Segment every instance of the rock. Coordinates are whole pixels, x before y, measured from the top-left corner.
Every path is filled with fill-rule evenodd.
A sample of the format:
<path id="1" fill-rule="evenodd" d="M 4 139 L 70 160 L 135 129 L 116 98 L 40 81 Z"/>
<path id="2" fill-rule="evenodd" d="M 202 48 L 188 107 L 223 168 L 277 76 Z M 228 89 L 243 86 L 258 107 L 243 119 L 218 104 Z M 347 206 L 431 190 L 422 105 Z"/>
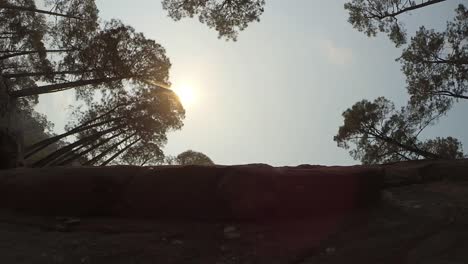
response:
<path id="1" fill-rule="evenodd" d="M 235 231 L 237 230 L 235 226 L 226 226 L 224 229 L 224 233 L 236 232 Z"/>
<path id="2" fill-rule="evenodd" d="M 176 240 L 172 240 L 171 243 L 171 244 L 176 245 L 182 245 L 183 243 L 183 241 L 175 239 Z"/>
<path id="3" fill-rule="evenodd" d="M 336 252 L 336 248 L 332 247 L 327 247 L 325 251 L 327 255 L 331 255 L 335 253 Z"/>
<path id="4" fill-rule="evenodd" d="M 233 239 L 240 238 L 241 236 L 241 234 L 240 234 L 235 226 L 228 226 L 224 228 L 224 237 L 227 239 Z"/>

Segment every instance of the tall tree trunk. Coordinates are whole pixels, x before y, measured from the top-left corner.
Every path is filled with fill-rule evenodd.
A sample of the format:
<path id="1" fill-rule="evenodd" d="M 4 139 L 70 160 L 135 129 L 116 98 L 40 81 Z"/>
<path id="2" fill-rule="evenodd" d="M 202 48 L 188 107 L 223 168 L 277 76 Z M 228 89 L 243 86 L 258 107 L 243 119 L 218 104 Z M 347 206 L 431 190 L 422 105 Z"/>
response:
<path id="1" fill-rule="evenodd" d="M 76 51 L 78 49 L 55 49 L 57 50 L 52 50 L 36 51 L 38 50 L 32 51 L 0 51 L 0 53 L 12 53 L 6 55 L 0 56 L 0 60 L 3 60 L 14 57 L 19 56 L 27 55 L 32 54 L 43 52 L 50 53 L 59 53 Z"/>
<path id="2" fill-rule="evenodd" d="M 80 20 L 82 20 L 84 19 L 76 16 L 75 16 L 59 13 L 49 11 L 45 10 L 38 9 L 33 7 L 17 6 L 11 5 L 6 3 L 2 3 L 1 5 L 0 3 L 0 9 L 7 9 L 12 10 L 25 11 L 38 13 L 56 16 L 64 17 L 68 18 L 72 18 Z"/>
<path id="3" fill-rule="evenodd" d="M 100 154 L 92 159 L 86 162 L 85 165 L 93 165 L 105 156 L 110 152 L 125 142 L 136 134 L 137 133 L 134 133 L 126 137 L 120 141 L 114 144 L 110 147 L 105 150 Z"/>
<path id="4" fill-rule="evenodd" d="M 370 134 L 379 139 L 386 142 L 399 147 L 408 151 L 412 152 L 421 156 L 428 159 L 440 159 L 441 157 L 433 153 L 422 150 L 418 148 L 406 145 L 386 136 L 374 133 L 370 133 Z"/>
<path id="5" fill-rule="evenodd" d="M 146 159 L 138 166 L 145 166 L 147 162 L 151 160 L 153 157 L 150 157 Z"/>
<path id="6" fill-rule="evenodd" d="M 441 91 L 437 91 L 432 94 L 436 95 L 440 95 L 444 96 L 453 97 L 459 99 L 468 99 L 468 96 L 460 94 L 457 94 L 450 91 L 446 91 L 442 90 Z"/>
<path id="7" fill-rule="evenodd" d="M 387 17 L 395 17 L 403 13 L 414 10 L 432 5 L 446 1 L 447 0 L 428 0 L 430 1 L 423 2 L 419 4 L 414 5 L 406 8 L 400 9 L 399 11 L 391 13 L 385 13 L 382 15 L 378 15 L 379 19 L 383 19 Z"/>
<path id="8" fill-rule="evenodd" d="M 111 77 L 107 78 L 103 78 L 77 81 L 55 84 L 47 85 L 31 88 L 26 88 L 21 90 L 13 91 L 9 94 L 13 98 L 17 98 L 27 96 L 37 95 L 41 94 L 50 93 L 67 90 L 69 89 L 87 85 L 97 84 L 108 83 L 125 79 L 130 77 Z"/>
<path id="9" fill-rule="evenodd" d="M 31 156 L 50 145 L 57 142 L 62 139 L 68 136 L 102 125 L 118 120 L 123 119 L 120 117 L 116 118 L 114 118 L 96 123 L 91 125 L 86 125 L 84 124 L 77 127 L 71 130 L 60 135 L 45 139 L 30 146 L 26 148 L 26 153 L 24 157 L 27 158 Z M 98 119 L 103 117 L 104 115 L 102 116 L 96 117 L 94 121 Z"/>
<path id="10" fill-rule="evenodd" d="M 129 144 L 112 156 L 107 160 L 100 165 L 101 166 L 105 166 L 120 155 L 131 147 L 135 144 L 141 140 L 141 138 L 138 138 L 138 139 Z"/>
<path id="11" fill-rule="evenodd" d="M 93 140 L 94 141 L 98 139 L 99 137 L 117 130 L 118 129 L 123 127 L 123 125 L 122 125 L 107 129 L 81 139 L 58 150 L 50 154 L 44 158 L 38 161 L 33 164 L 33 167 L 42 167 L 50 163 L 61 156 L 79 146 L 83 144 L 91 144 Z"/>
<path id="12" fill-rule="evenodd" d="M 51 75 L 70 74 L 80 74 L 85 73 L 103 71 L 101 70 L 71 70 L 69 71 L 60 71 L 46 72 L 48 71 L 40 72 L 27 72 L 19 73 L 3 74 L 2 76 L 5 78 L 12 78 L 31 77 L 40 76 Z"/>
<path id="13" fill-rule="evenodd" d="M 90 152 L 95 149 L 103 145 L 113 139 L 123 134 L 123 132 L 119 132 L 121 133 L 116 133 L 116 134 L 104 140 L 99 143 L 92 146 L 86 150 L 82 152 L 78 153 L 74 153 L 71 157 L 64 159 L 61 160 L 56 163 L 58 165 L 66 165 L 81 157 L 83 157 Z"/>
<path id="14" fill-rule="evenodd" d="M 50 166 L 54 166 L 59 164 L 62 161 L 69 158 L 74 155 L 79 151 L 87 146 L 88 145 L 82 145 L 77 148 L 70 151 L 56 159 L 52 162 L 51 161 Z"/>

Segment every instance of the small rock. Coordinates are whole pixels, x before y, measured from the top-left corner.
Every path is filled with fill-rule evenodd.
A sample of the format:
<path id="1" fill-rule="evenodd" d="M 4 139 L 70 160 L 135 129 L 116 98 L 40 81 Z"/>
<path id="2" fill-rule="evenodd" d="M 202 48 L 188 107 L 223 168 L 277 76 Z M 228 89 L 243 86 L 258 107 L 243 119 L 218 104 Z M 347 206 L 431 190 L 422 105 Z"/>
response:
<path id="1" fill-rule="evenodd" d="M 336 248 L 332 247 L 329 247 L 325 249 L 326 253 L 326 254 L 331 255 L 335 253 L 336 252 Z"/>
<path id="2" fill-rule="evenodd" d="M 225 233 L 225 238 L 230 239 L 234 239 L 239 238 L 241 237 L 240 233 L 234 232 L 230 232 L 232 233 Z"/>
<path id="3" fill-rule="evenodd" d="M 174 245 L 182 245 L 183 243 L 183 241 L 179 240 L 173 240 L 170 242 Z"/>
<path id="4" fill-rule="evenodd" d="M 226 239 L 235 239 L 240 237 L 241 236 L 239 232 L 238 232 L 236 227 L 234 226 L 228 226 L 224 228 L 224 235 Z"/>
<path id="5" fill-rule="evenodd" d="M 68 218 L 64 220 L 63 223 L 67 225 L 76 225 L 80 223 L 81 221 L 80 219 L 76 218 Z"/>
<path id="6" fill-rule="evenodd" d="M 226 226 L 224 229 L 224 233 L 227 233 L 236 232 L 236 230 L 237 230 L 235 226 Z"/>

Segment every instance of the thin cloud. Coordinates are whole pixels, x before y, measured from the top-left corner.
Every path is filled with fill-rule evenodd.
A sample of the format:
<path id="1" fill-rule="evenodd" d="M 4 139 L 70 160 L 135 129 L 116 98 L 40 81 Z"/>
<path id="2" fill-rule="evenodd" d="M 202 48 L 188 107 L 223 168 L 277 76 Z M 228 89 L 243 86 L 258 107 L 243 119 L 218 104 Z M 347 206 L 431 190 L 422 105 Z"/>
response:
<path id="1" fill-rule="evenodd" d="M 353 58 L 353 54 L 351 49 L 348 48 L 338 47 L 336 45 L 333 41 L 329 40 L 324 40 L 321 44 L 321 49 L 327 58 L 328 61 L 333 64 L 338 65 L 345 65 L 351 62 Z"/>

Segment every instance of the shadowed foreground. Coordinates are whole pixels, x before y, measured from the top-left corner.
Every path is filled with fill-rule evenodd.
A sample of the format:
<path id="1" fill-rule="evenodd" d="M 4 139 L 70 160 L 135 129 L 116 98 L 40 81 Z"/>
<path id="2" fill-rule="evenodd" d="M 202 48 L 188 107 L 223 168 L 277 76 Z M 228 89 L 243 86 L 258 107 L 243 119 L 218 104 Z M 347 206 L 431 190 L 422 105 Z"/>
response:
<path id="1" fill-rule="evenodd" d="M 0 172 L 0 197 L 2 209 L 0 215 L 0 260 L 4 263 L 437 263 L 465 263 L 468 255 L 468 160 L 431 162 L 427 161 L 368 167 L 361 166 L 345 167 L 300 166 L 275 168 L 263 165 L 200 167 L 125 167 L 20 169 Z"/>

